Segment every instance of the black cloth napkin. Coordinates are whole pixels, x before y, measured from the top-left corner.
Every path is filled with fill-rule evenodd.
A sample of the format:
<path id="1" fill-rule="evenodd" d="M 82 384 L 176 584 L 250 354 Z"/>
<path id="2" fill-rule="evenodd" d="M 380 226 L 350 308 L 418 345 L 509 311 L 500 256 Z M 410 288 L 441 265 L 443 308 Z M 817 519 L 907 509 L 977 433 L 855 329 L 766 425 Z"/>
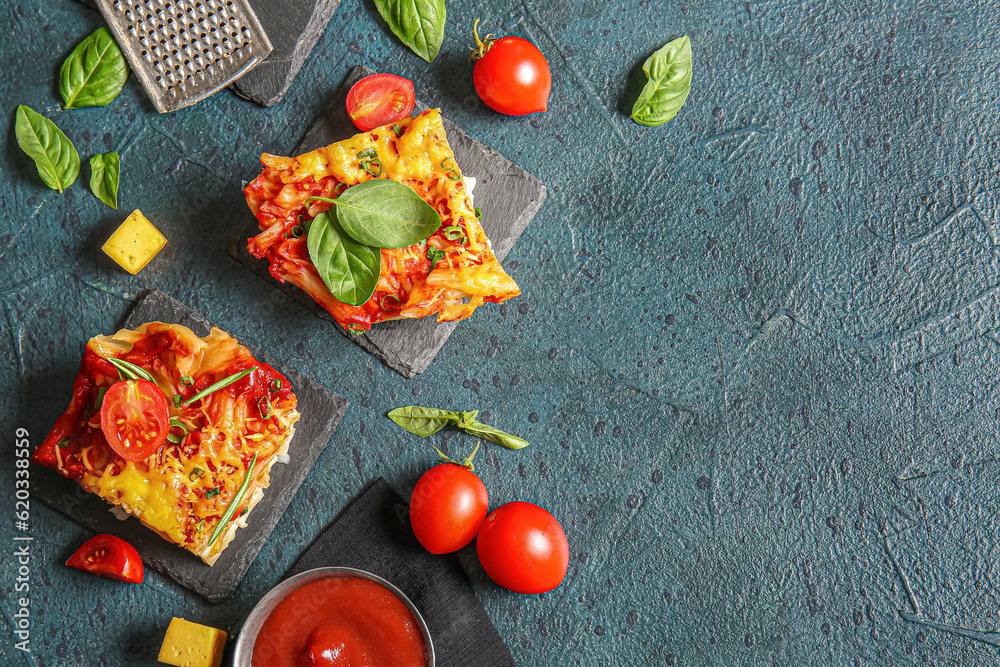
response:
<path id="1" fill-rule="evenodd" d="M 357 568 L 376 574 L 396 585 L 416 606 L 427 623 L 434 647 L 437 667 L 514 667 L 513 658 L 486 614 L 456 556 L 430 554 L 417 541 L 410 527 L 408 504 L 380 477 L 348 506 L 337 519 L 296 562 L 288 576 L 319 567 L 340 566 Z"/>

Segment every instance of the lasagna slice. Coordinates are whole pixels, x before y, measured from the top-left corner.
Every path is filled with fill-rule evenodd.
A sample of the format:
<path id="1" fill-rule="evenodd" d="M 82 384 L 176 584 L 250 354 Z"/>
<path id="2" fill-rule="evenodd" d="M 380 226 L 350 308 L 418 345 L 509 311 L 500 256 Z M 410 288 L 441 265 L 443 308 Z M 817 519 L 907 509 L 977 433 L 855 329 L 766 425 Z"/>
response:
<path id="1" fill-rule="evenodd" d="M 261 158 L 264 172 L 243 189 L 248 203 L 259 223 L 260 234 L 248 240 L 248 250 L 256 257 L 269 259 L 271 274 L 281 282 L 290 282 L 310 294 L 344 328 L 362 334 L 376 322 L 407 318 L 420 318 L 436 313 L 438 323 L 464 319 L 485 302 L 500 303 L 521 293 L 517 284 L 501 267 L 480 224 L 466 180 L 462 176 L 447 140 L 439 111 L 434 109 L 294 158 L 264 154 Z M 348 305 L 335 299 L 310 260 L 305 233 L 310 220 L 331 207 L 329 203 L 307 200 L 311 197 L 335 198 L 352 186 L 375 178 L 391 178 L 408 186 L 441 215 L 441 227 L 426 240 L 401 249 L 381 249 L 381 276 L 372 296 L 362 305 Z"/>
<path id="2" fill-rule="evenodd" d="M 287 451 L 298 418 L 297 401 L 287 379 L 268 364 L 257 360 L 231 336 L 215 328 L 203 339 L 182 325 L 151 322 L 132 330 L 122 329 L 112 336 L 98 336 L 88 341 L 74 386 L 72 401 L 31 459 L 51 468 L 134 517 L 166 539 L 187 549 L 212 566 L 269 487 L 271 466 Z M 144 370 L 164 395 L 171 425 L 162 446 L 143 460 L 128 460 L 119 455 L 102 430 L 102 405 L 109 388 L 122 380 L 119 368 Z M 206 394 L 216 383 L 236 375 L 240 378 Z"/>

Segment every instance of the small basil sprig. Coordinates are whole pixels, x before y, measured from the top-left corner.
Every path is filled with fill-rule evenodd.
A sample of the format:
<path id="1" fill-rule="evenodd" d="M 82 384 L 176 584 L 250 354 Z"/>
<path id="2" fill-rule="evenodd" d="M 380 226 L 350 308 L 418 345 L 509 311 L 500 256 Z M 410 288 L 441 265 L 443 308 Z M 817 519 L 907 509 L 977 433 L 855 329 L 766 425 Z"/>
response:
<path id="1" fill-rule="evenodd" d="M 27 106 L 22 105 L 17 108 L 15 124 L 15 136 L 20 147 L 35 162 L 39 175 L 47 186 L 61 193 L 75 181 L 79 173 L 80 167 L 79 155 L 72 143 L 54 123 Z"/>
<path id="2" fill-rule="evenodd" d="M 338 221 L 326 211 L 314 217 L 307 236 L 307 246 L 311 260 L 324 283 L 336 299 L 348 305 L 361 305 L 371 298 L 381 274 L 381 253 L 379 249 L 359 243 L 343 231 Z"/>
<path id="3" fill-rule="evenodd" d="M 477 420 L 479 410 L 465 411 L 461 412 L 457 411 L 416 406 L 407 406 L 391 410 L 387 416 L 406 430 L 421 437 L 429 437 L 449 425 L 453 425 L 470 434 L 490 441 L 510 449 L 520 449 L 527 446 L 529 442 L 521 438 L 496 429 Z"/>
<path id="4" fill-rule="evenodd" d="M 122 53 L 108 29 L 102 27 L 81 42 L 64 61 L 60 73 L 59 89 L 66 109 L 104 106 L 111 102 L 120 92 L 127 78 L 129 70 Z"/>
<path id="5" fill-rule="evenodd" d="M 93 155 L 90 159 L 91 174 L 90 183 L 90 189 L 95 196 L 111 208 L 117 210 L 117 199 L 119 186 L 120 166 L 120 155 L 114 151 L 106 153 Z"/>
<path id="6" fill-rule="evenodd" d="M 377 9 L 392 31 L 402 42 L 421 58 L 430 63 L 438 54 L 443 41 L 446 18 L 445 0 L 374 0 Z"/>
<path id="7" fill-rule="evenodd" d="M 440 215 L 410 187 L 391 179 L 373 179 L 349 188 L 335 199 L 316 197 L 309 198 L 335 205 L 337 220 L 344 231 L 357 242 L 368 246 L 393 249 L 406 247 L 428 237 L 440 228 L 441 220 Z"/>
<path id="8" fill-rule="evenodd" d="M 674 118 L 686 100 L 690 91 L 692 74 L 692 52 L 689 38 L 685 35 L 666 44 L 650 56 L 643 65 L 643 70 L 648 80 L 635 103 L 630 118 L 638 124 L 646 126 L 659 126 Z"/>

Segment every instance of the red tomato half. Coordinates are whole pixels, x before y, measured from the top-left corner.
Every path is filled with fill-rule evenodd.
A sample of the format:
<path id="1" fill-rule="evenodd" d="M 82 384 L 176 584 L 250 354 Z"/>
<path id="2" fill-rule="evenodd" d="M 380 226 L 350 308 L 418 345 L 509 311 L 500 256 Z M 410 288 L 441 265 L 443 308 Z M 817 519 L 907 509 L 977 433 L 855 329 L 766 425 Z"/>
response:
<path id="1" fill-rule="evenodd" d="M 544 508 L 528 502 L 514 501 L 505 504 L 493 511 L 482 524 L 477 539 L 477 553 L 485 572 L 500 586 L 517 593 L 538 594 L 553 590 L 561 584 L 568 570 L 569 556 L 568 542 L 564 531 L 556 518 Z"/>
<path id="2" fill-rule="evenodd" d="M 169 409 L 166 397 L 156 384 L 145 380 L 124 380 L 111 385 L 104 396 L 100 412 L 102 431 L 112 449 L 121 457 L 130 461 L 143 461 L 158 450 L 166 440 L 169 428 Z"/>
<path id="3" fill-rule="evenodd" d="M 386 73 L 377 73 L 359 80 L 350 90 L 346 99 L 347 112 L 354 123 L 361 131 L 366 132 L 383 125 L 396 122 L 409 116 L 414 106 L 415 94 L 412 81 L 403 77 Z"/>
<path id="4" fill-rule="evenodd" d="M 545 56 L 532 42 L 520 37 L 508 36 L 497 39 L 487 36 L 486 41 L 481 41 L 474 26 L 474 34 L 478 48 L 472 57 L 476 60 L 473 72 L 474 87 L 481 99 L 491 108 L 503 114 L 517 116 L 546 111 L 552 84 L 551 73 Z"/>
<path id="5" fill-rule="evenodd" d="M 129 543 L 115 536 L 108 534 L 100 534 L 85 542 L 66 562 L 67 566 L 105 578 L 130 583 L 142 583 L 144 576 L 144 569 L 142 561 L 136 549 Z"/>
<path id="6" fill-rule="evenodd" d="M 456 551 L 471 542 L 476 535 L 487 514 L 489 501 L 486 487 L 478 476 L 460 465 L 444 463 L 435 466 L 422 475 L 414 488 L 410 501 L 410 513 L 411 525 L 419 542 L 431 553 L 440 554 Z"/>

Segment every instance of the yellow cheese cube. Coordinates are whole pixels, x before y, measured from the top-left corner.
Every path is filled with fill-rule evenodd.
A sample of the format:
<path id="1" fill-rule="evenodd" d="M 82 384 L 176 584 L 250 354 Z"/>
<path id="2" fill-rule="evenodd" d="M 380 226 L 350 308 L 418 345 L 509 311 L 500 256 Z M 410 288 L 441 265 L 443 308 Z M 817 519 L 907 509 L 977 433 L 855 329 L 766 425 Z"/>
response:
<path id="1" fill-rule="evenodd" d="M 140 272 L 167 243 L 165 238 L 138 209 L 130 214 L 102 247 L 103 251 L 124 269 L 134 275 Z"/>
<path id="2" fill-rule="evenodd" d="M 218 629 L 194 623 L 174 616 L 169 625 L 158 656 L 158 661 L 176 667 L 220 667 L 223 655 L 223 650 L 227 637 L 227 633 Z"/>

